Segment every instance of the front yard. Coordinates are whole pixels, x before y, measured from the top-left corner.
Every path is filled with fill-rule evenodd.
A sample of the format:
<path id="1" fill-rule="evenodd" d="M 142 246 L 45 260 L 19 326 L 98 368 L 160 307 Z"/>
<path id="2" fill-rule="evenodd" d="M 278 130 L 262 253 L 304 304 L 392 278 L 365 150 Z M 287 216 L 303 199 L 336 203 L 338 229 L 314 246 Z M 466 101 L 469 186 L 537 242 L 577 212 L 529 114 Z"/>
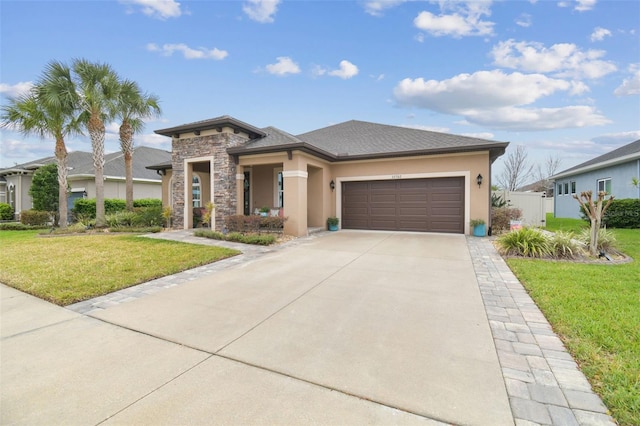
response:
<path id="1" fill-rule="evenodd" d="M 0 282 L 38 297 L 63 306 L 109 293 L 157 278 L 240 254 L 238 251 L 219 247 L 197 245 L 118 234 L 103 234 L 45 237 L 38 236 L 39 231 L 0 231 L 0 246 L 3 254 L 0 263 Z"/>
<path id="2" fill-rule="evenodd" d="M 579 364 L 595 390 L 602 398 L 616 420 L 622 425 L 640 425 L 640 229 L 614 229 L 620 250 L 633 258 L 634 262 L 614 265 L 586 264 L 510 258 L 507 263 L 529 292 Z M 547 230 L 575 230 L 587 223 L 579 220 L 556 219 L 547 217 Z"/>

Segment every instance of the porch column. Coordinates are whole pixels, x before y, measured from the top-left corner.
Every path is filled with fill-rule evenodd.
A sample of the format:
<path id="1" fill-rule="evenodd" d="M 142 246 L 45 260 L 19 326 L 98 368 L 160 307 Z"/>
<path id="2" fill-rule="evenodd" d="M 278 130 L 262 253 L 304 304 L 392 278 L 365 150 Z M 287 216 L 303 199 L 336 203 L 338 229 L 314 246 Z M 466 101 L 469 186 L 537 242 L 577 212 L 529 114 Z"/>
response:
<path id="1" fill-rule="evenodd" d="M 305 160 L 301 157 L 294 155 L 292 159 L 284 162 L 283 167 L 284 191 L 284 215 L 289 218 L 284 225 L 284 233 L 288 235 L 299 236 L 305 236 L 308 234 L 307 213 L 307 184 L 308 174 Z"/>
<path id="2" fill-rule="evenodd" d="M 243 215 L 244 213 L 244 166 L 238 165 L 236 173 L 236 201 L 237 199 L 236 208 L 236 215 Z"/>

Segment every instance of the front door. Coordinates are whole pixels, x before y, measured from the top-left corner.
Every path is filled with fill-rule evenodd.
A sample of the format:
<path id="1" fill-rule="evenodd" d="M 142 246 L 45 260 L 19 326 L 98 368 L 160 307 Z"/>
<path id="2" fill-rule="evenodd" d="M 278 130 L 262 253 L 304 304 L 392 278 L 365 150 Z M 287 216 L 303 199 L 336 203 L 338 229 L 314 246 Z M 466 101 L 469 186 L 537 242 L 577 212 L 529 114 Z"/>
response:
<path id="1" fill-rule="evenodd" d="M 250 172 L 245 170 L 244 175 L 244 186 L 243 197 L 244 215 L 249 215 L 251 214 L 250 205 Z"/>

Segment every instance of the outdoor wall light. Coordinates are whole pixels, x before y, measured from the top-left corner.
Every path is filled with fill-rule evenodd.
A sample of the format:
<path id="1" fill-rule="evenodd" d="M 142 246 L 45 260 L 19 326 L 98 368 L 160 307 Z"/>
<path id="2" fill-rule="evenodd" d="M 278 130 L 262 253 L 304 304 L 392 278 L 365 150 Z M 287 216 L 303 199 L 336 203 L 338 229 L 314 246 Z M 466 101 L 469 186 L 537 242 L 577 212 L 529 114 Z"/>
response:
<path id="1" fill-rule="evenodd" d="M 330 185 L 330 186 L 332 193 L 335 189 L 335 184 L 334 180 L 331 180 Z"/>
<path id="2" fill-rule="evenodd" d="M 479 187 L 481 186 L 483 180 L 483 176 L 481 174 L 477 174 L 479 175 L 477 176 L 476 181 Z"/>

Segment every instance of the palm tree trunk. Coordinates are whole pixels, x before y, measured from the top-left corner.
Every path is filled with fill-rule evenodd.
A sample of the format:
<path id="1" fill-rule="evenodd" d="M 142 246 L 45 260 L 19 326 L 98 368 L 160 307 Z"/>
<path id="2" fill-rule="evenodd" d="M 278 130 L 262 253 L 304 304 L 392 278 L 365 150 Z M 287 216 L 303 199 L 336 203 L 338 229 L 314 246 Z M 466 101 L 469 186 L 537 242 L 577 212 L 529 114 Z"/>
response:
<path id="1" fill-rule="evenodd" d="M 67 177 L 68 173 L 67 166 L 67 150 L 62 136 L 57 136 L 56 139 L 55 154 L 57 161 L 57 169 L 59 189 L 58 207 L 59 217 L 58 221 L 59 227 L 63 229 L 67 228 L 68 218 L 67 187 Z"/>
<path id="2" fill-rule="evenodd" d="M 96 228 L 104 227 L 106 223 L 104 199 L 104 146 L 105 128 L 104 124 L 100 118 L 94 115 L 89 119 L 88 128 L 90 137 L 92 144 L 93 158 L 95 173 L 96 205 Z"/>
<path id="3" fill-rule="evenodd" d="M 126 202 L 126 209 L 129 211 L 133 211 L 133 147 L 133 130 L 129 122 L 125 119 L 120 127 L 120 136 L 121 148 L 124 155 L 125 166 L 126 188 L 125 192 Z"/>

